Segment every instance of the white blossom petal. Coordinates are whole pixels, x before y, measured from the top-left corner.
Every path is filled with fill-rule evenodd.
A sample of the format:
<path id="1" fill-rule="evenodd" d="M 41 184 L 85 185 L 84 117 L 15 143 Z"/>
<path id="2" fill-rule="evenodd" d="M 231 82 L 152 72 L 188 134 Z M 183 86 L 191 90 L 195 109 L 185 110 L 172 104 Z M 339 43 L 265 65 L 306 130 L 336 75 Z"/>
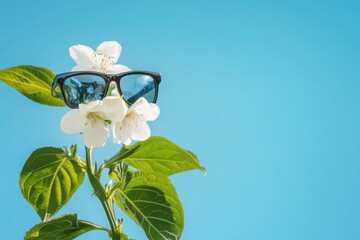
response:
<path id="1" fill-rule="evenodd" d="M 120 122 L 118 123 L 113 123 L 112 122 L 111 127 L 113 138 L 113 142 L 117 144 L 120 144 L 121 143 L 120 132 L 120 128 L 122 123 Z"/>
<path id="2" fill-rule="evenodd" d="M 120 55 L 122 48 L 120 44 L 118 42 L 114 41 L 107 41 L 102 43 L 97 47 L 96 52 L 99 55 L 110 57 L 112 62 L 115 63 L 116 63 Z"/>
<path id="3" fill-rule="evenodd" d="M 134 104 L 130 106 L 129 111 L 130 112 L 134 111 L 139 108 L 145 108 L 149 107 L 149 104 L 147 100 L 143 97 L 142 97 L 138 99 Z"/>
<path id="4" fill-rule="evenodd" d="M 130 139 L 131 131 L 131 130 L 125 119 L 121 122 L 120 122 L 113 124 L 112 125 L 113 141 L 118 144 L 123 143 L 128 146 L 131 142 L 131 137 Z"/>
<path id="5" fill-rule="evenodd" d="M 137 141 L 143 141 L 149 138 L 151 134 L 151 132 L 150 128 L 146 122 L 145 119 L 139 116 L 135 121 L 137 122 L 130 125 L 131 127 L 131 139 Z"/>
<path id="6" fill-rule="evenodd" d="M 127 112 L 127 107 L 125 102 L 123 98 L 121 97 L 110 96 L 105 98 L 101 101 L 103 102 L 101 109 L 104 118 L 113 122 L 121 122 L 124 118 Z"/>
<path id="7" fill-rule="evenodd" d="M 83 140 L 86 147 L 91 148 L 95 148 L 104 146 L 109 135 L 109 129 L 108 129 L 106 124 L 103 120 L 99 119 L 98 120 L 94 120 L 88 123 L 83 133 Z"/>
<path id="8" fill-rule="evenodd" d="M 84 113 L 97 112 L 101 109 L 102 102 L 100 101 L 102 100 L 96 100 L 91 102 L 90 102 L 86 104 L 79 104 L 79 110 Z"/>
<path id="9" fill-rule="evenodd" d="M 152 121 L 156 119 L 159 115 L 160 113 L 160 109 L 156 104 L 150 103 L 143 97 L 141 97 L 130 107 L 129 112 L 135 111 L 138 114 L 142 116 L 148 121 Z"/>
<path id="10" fill-rule="evenodd" d="M 153 121 L 158 117 L 160 113 L 160 108 L 155 104 L 151 103 L 147 106 L 145 107 L 140 106 L 135 109 L 136 112 L 145 118 L 146 121 Z"/>
<path id="11" fill-rule="evenodd" d="M 131 71 L 131 69 L 126 66 L 119 64 L 114 64 L 116 65 L 111 65 L 107 67 L 106 72 L 110 74 L 115 74 Z"/>
<path id="12" fill-rule="evenodd" d="M 92 66 L 96 64 L 96 58 L 95 60 L 96 55 L 94 51 L 94 50 L 87 46 L 78 44 L 80 45 L 75 45 L 69 48 L 70 55 L 76 64 L 82 66 Z"/>
<path id="13" fill-rule="evenodd" d="M 127 146 L 131 144 L 132 140 L 131 139 L 131 129 L 129 125 L 128 124 L 124 124 L 123 123 L 122 128 L 120 132 L 121 142 L 123 142 L 123 144 Z"/>
<path id="14" fill-rule="evenodd" d="M 68 134 L 75 134 L 83 132 L 87 121 L 87 116 L 78 109 L 72 109 L 63 116 L 60 123 L 60 127 L 62 131 Z"/>
<path id="15" fill-rule="evenodd" d="M 120 144 L 121 142 L 120 134 L 120 130 L 121 122 L 119 123 L 113 123 L 112 122 L 111 127 L 113 138 L 113 142 L 117 144 Z"/>

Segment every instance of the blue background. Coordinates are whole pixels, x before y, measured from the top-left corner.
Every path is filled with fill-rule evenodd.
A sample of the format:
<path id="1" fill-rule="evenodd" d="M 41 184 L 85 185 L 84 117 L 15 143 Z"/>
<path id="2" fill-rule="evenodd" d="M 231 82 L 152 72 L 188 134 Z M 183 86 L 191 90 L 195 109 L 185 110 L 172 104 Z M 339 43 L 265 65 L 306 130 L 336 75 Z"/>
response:
<path id="1" fill-rule="evenodd" d="M 360 5 L 358 1 L 164 1 L 1 1 L 0 28 L 0 68 L 28 64 L 47 67 L 57 73 L 70 71 L 74 64 L 67 49 L 74 44 L 83 44 L 95 48 L 103 41 L 116 40 L 122 44 L 123 49 L 119 62 L 133 69 L 159 71 L 163 77 L 158 104 L 162 111 L 159 119 L 151 124 L 153 135 L 161 135 L 196 153 L 207 170 L 207 177 L 198 171 L 186 172 L 172 178 L 184 206 L 186 223 L 182 239 L 190 240 L 201 239 L 287 240 L 292 239 L 360 239 L 360 47 Z M 18 187 L 19 174 L 25 161 L 34 149 L 44 146 L 68 146 L 74 143 L 82 144 L 80 135 L 66 135 L 59 130 L 60 117 L 69 109 L 43 106 L 30 101 L 3 83 L 0 83 L 0 127 L 1 165 L 0 184 L 1 188 L 0 213 L 1 239 L 21 239 L 26 231 L 41 219 L 23 198 Z M 58 214 L 77 212 L 80 218 L 108 226 L 106 218 L 97 199 L 92 196 L 87 179 L 70 201 Z M 125 217 L 124 232 L 136 239 L 146 239 L 140 227 Z M 116 152 L 120 147 L 109 142 L 106 147 L 96 151 L 96 157 L 100 160 Z M 107 239 L 104 232 L 92 232 L 78 239 Z"/>

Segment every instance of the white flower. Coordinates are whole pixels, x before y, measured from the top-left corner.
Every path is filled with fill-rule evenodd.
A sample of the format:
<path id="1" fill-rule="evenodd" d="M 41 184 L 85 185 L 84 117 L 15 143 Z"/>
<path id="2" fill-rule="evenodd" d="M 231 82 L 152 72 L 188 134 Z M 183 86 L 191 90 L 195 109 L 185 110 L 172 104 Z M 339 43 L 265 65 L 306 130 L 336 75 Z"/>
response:
<path id="1" fill-rule="evenodd" d="M 70 47 L 69 51 L 72 58 L 77 65 L 71 71 L 94 71 L 113 74 L 118 73 L 129 71 L 132 70 L 127 67 L 119 64 L 115 64 L 119 58 L 122 48 L 118 42 L 114 41 L 108 41 L 100 44 L 95 51 L 89 47 L 82 45 L 77 45 Z"/>
<path id="2" fill-rule="evenodd" d="M 156 119 L 160 113 L 160 109 L 156 104 L 150 103 L 144 98 L 142 97 L 135 102 L 128 110 L 126 114 L 124 119 L 120 122 L 113 121 L 112 123 L 113 139 L 115 143 L 123 143 L 128 146 L 132 141 L 141 141 L 145 140 L 150 137 L 151 132 L 149 127 L 146 121 L 152 121 Z"/>
<path id="3" fill-rule="evenodd" d="M 73 109 L 64 115 L 61 120 L 60 127 L 63 132 L 70 134 L 74 134 L 83 133 L 83 140 L 86 147 L 90 148 L 103 147 L 109 135 L 109 130 L 106 122 L 107 120 L 117 122 L 122 121 L 127 111 L 127 107 L 125 101 L 120 97 L 107 97 L 102 100 L 94 101 L 87 104 L 80 104 L 78 109 Z"/>

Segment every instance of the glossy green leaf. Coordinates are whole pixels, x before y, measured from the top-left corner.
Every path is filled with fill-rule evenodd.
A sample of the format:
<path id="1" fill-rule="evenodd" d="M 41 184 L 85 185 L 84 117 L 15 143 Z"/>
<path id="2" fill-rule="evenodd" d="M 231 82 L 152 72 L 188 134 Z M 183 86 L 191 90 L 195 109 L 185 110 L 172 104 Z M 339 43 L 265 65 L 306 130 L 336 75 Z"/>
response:
<path id="1" fill-rule="evenodd" d="M 137 223 L 143 228 L 147 236 L 151 240 L 175 240 L 179 239 L 182 233 L 184 225 L 184 218 L 182 206 L 175 189 L 170 181 L 165 175 L 148 172 L 135 172 L 128 170 L 124 184 L 122 186 L 118 186 L 114 193 L 114 199 L 117 205 Z"/>
<path id="2" fill-rule="evenodd" d="M 45 68 L 27 65 L 23 65 L 0 70 L 0 81 L 4 82 L 18 91 L 25 96 L 34 101 L 42 104 L 54 106 L 65 106 L 65 104 L 61 98 L 54 98 L 51 94 L 51 88 L 52 84 L 55 74 L 50 70 Z"/>
<path id="3" fill-rule="evenodd" d="M 45 147 L 46 148 L 41 148 L 33 152 L 26 162 L 21 172 L 20 179 L 20 185 L 21 191 L 26 200 L 32 205 L 42 219 L 46 221 L 52 217 L 62 206 L 66 204 L 83 181 L 84 175 L 84 171 L 79 162 L 80 161 L 75 155 L 75 148 L 73 147 L 69 150 L 65 151 L 61 148 Z"/>
<path id="4" fill-rule="evenodd" d="M 107 166 L 109 166 L 113 163 L 123 161 L 140 170 L 158 172 L 167 175 L 171 175 L 180 172 L 194 169 L 198 169 L 204 172 L 206 171 L 200 164 L 195 154 L 180 147 L 174 143 L 166 139 L 166 138 L 154 136 L 145 141 L 139 142 L 130 147 L 124 146 L 122 150 L 115 156 L 107 162 Z"/>
<path id="5" fill-rule="evenodd" d="M 109 232 L 109 230 L 107 229 L 89 222 L 80 220 L 77 220 L 77 214 L 68 214 L 62 216 L 58 218 L 53 219 L 47 222 L 42 222 L 36 225 L 29 230 L 26 234 L 24 238 L 26 240 L 72 240 L 81 235 L 87 232 L 94 230 L 103 230 Z"/>

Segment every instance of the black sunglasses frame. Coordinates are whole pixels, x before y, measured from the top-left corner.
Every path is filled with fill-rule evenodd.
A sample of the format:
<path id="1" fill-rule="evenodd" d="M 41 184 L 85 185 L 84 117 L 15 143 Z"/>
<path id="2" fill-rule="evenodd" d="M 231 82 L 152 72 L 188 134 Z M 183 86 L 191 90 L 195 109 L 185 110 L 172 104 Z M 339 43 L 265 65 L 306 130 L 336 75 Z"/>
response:
<path id="1" fill-rule="evenodd" d="M 65 92 L 64 85 L 65 80 L 71 77 L 82 75 L 91 75 L 101 77 L 105 82 L 105 87 L 104 91 L 103 96 L 100 100 L 106 97 L 106 93 L 108 92 L 111 82 L 115 82 L 118 90 L 121 96 L 123 95 L 120 86 L 120 82 L 123 77 L 130 75 L 141 74 L 150 76 L 154 79 L 155 83 L 155 94 L 152 103 L 156 103 L 158 95 L 158 91 L 161 80 L 161 74 L 149 71 L 141 71 L 135 70 L 137 71 L 130 71 L 117 74 L 107 74 L 99 72 L 93 71 L 78 71 L 62 73 L 56 75 L 53 81 L 51 93 L 53 97 L 57 97 L 57 98 L 61 97 L 68 107 L 75 109 L 78 108 L 70 105 L 65 96 Z M 54 91 L 57 86 L 59 86 L 61 95 L 59 96 L 58 92 Z M 124 100 L 130 105 L 132 105 L 125 98 Z"/>

